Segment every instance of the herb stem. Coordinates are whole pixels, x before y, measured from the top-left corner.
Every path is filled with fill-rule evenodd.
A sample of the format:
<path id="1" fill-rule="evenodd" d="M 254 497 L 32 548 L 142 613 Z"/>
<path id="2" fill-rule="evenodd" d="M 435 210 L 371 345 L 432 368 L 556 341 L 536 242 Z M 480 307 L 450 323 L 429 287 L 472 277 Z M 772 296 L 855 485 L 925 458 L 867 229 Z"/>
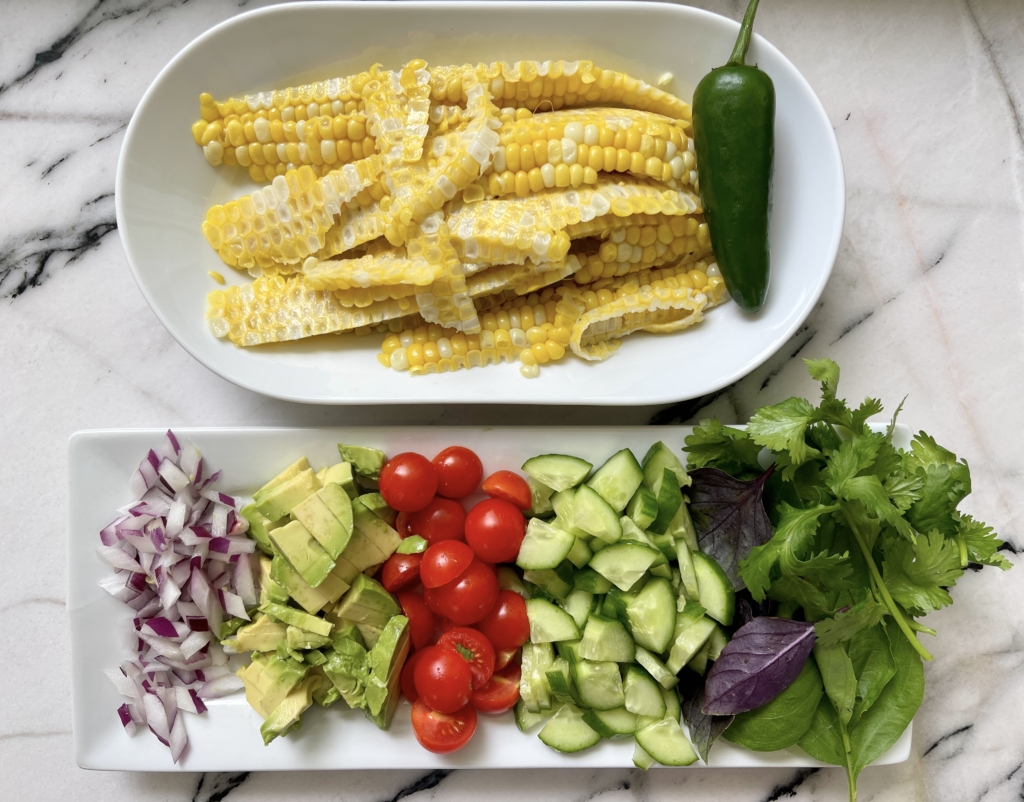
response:
<path id="1" fill-rule="evenodd" d="M 908 622 L 908 624 L 913 631 L 919 632 L 933 636 L 937 636 L 936 630 L 921 624 L 912 618 Z"/>
<path id="2" fill-rule="evenodd" d="M 871 575 L 890 613 L 913 647 L 923 659 L 929 661 L 933 659 L 932 655 L 926 650 L 914 634 L 912 629 L 898 608 L 880 574 L 866 543 L 854 522 L 856 517 L 846 513 L 848 502 L 841 502 L 841 508 L 849 526 L 867 563 Z"/>

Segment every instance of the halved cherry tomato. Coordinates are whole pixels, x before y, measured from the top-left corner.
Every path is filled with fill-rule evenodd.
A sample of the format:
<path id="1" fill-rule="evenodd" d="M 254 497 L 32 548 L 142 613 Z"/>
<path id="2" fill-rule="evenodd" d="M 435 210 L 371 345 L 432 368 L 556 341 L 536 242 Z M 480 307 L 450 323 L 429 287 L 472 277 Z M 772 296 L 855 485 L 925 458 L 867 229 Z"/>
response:
<path id="1" fill-rule="evenodd" d="M 477 714 L 472 706 L 468 705 L 452 714 L 443 714 L 429 708 L 422 700 L 418 700 L 413 706 L 411 718 L 415 736 L 419 743 L 429 751 L 441 754 L 456 751 L 467 743 L 475 731 L 477 724 Z"/>
<path id="2" fill-rule="evenodd" d="M 491 642 L 497 650 L 514 650 L 526 643 L 530 635 L 529 621 L 525 601 L 520 595 L 510 590 L 500 590 L 497 601 L 493 608 L 478 622 L 477 627 Z"/>
<path id="3" fill-rule="evenodd" d="M 401 511 L 396 515 L 395 528 L 403 539 L 411 536 L 414 534 L 410 527 L 412 513 Z"/>
<path id="4" fill-rule="evenodd" d="M 476 710 L 487 713 L 500 713 L 510 709 L 515 705 L 520 696 L 521 665 L 517 664 L 512 664 L 502 671 L 495 673 L 485 686 L 472 692 L 471 704 Z"/>
<path id="5" fill-rule="evenodd" d="M 482 464 L 478 456 L 471 450 L 460 446 L 451 446 L 441 451 L 432 461 L 438 476 L 438 494 L 447 498 L 458 499 L 469 495 L 475 491 L 479 485 L 483 474 Z"/>
<path id="6" fill-rule="evenodd" d="M 424 592 L 424 599 L 427 605 L 435 614 L 443 616 L 462 626 L 476 623 L 491 610 L 498 598 L 498 587 L 496 571 L 493 567 L 477 558 L 457 580 L 437 588 L 427 588 Z"/>
<path id="7" fill-rule="evenodd" d="M 462 541 L 449 540 L 439 542 L 429 547 L 423 554 L 419 574 L 425 588 L 435 588 L 457 579 L 472 563 L 475 557 L 473 550 Z"/>
<path id="8" fill-rule="evenodd" d="M 381 573 L 381 583 L 389 593 L 396 593 L 407 588 L 419 579 L 421 562 L 423 558 L 423 554 L 400 554 L 396 552 L 391 555 L 383 565 Z"/>
<path id="9" fill-rule="evenodd" d="M 403 667 L 400 676 L 400 682 L 402 693 L 411 703 L 415 703 L 419 696 L 415 686 L 414 675 L 415 667 L 423 653 L 418 651 L 409 654 Z"/>
<path id="10" fill-rule="evenodd" d="M 434 616 L 435 622 L 435 634 L 437 635 L 437 639 L 444 633 L 458 625 L 453 622 L 444 616 L 436 615 Z"/>
<path id="11" fill-rule="evenodd" d="M 423 537 L 430 545 L 449 540 L 465 541 L 464 527 L 467 515 L 465 509 L 459 502 L 436 496 L 430 503 L 410 516 L 408 526 L 410 533 Z"/>
<path id="12" fill-rule="evenodd" d="M 494 672 L 495 660 L 495 652 L 493 647 L 486 637 L 476 629 L 465 627 L 455 627 L 443 633 L 437 645 L 453 647 L 466 660 L 473 674 L 472 686 L 474 690 L 481 688 L 486 685 Z"/>
<path id="13" fill-rule="evenodd" d="M 405 615 L 409 621 L 410 638 L 415 649 L 421 649 L 430 644 L 434 637 L 435 623 L 435 617 L 421 596 L 410 592 L 398 593 L 397 599 Z"/>
<path id="14" fill-rule="evenodd" d="M 455 713 L 468 703 L 472 688 L 473 675 L 469 664 L 453 647 L 434 645 L 423 649 L 414 671 L 414 682 L 421 701 L 433 710 L 445 713 Z"/>
<path id="15" fill-rule="evenodd" d="M 403 452 L 389 459 L 380 472 L 379 483 L 379 490 L 384 499 L 394 510 L 414 512 L 423 508 L 433 499 L 438 485 L 438 478 L 433 466 L 424 456 L 413 452 Z"/>
<path id="16" fill-rule="evenodd" d="M 519 649 L 512 649 L 508 650 L 497 650 L 495 657 L 495 672 L 501 671 L 514 661 L 519 663 Z"/>
<path id="17" fill-rule="evenodd" d="M 506 470 L 500 470 L 493 473 L 483 482 L 482 489 L 489 496 L 507 501 L 524 511 L 529 509 L 532 505 L 532 493 L 526 480 L 514 472 Z"/>
<path id="18" fill-rule="evenodd" d="M 480 559 L 493 563 L 515 561 L 525 534 L 526 521 L 520 509 L 511 503 L 502 499 L 489 498 L 474 506 L 468 514 L 465 524 L 466 540 Z"/>

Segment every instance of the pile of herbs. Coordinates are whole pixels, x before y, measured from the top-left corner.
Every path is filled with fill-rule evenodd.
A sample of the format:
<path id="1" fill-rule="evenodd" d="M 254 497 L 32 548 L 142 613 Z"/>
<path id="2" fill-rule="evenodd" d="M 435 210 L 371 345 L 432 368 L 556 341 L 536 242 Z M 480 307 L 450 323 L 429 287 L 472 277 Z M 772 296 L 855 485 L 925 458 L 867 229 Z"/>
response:
<path id="1" fill-rule="evenodd" d="M 968 566 L 1010 567 L 991 528 L 956 509 L 972 488 L 968 465 L 921 431 L 906 451 L 893 445 L 896 417 L 882 431 L 866 422 L 883 411 L 880 401 L 869 398 L 854 410 L 836 396 L 840 369 L 833 361 L 806 360 L 811 376 L 821 383 L 822 400 L 818 407 L 799 397 L 757 411 L 744 432 L 707 418 L 685 440 L 691 474 L 690 507 L 702 549 L 718 559 L 738 592 L 738 629 L 705 678 L 684 677 L 684 713 L 694 741 L 705 760 L 711 743 L 719 736 L 753 750 L 772 751 L 798 745 L 816 759 L 846 768 L 851 801 L 856 798 L 856 780 L 861 770 L 896 743 L 917 711 L 924 693 L 923 661 L 932 659 L 917 633 L 936 635 L 918 619 L 953 602 L 949 591 Z"/>

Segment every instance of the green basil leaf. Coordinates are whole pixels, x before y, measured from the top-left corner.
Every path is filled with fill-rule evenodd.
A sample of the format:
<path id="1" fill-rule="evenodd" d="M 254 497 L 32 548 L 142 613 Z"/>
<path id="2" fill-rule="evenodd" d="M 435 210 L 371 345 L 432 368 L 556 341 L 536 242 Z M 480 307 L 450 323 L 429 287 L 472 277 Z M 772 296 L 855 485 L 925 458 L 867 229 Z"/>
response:
<path id="1" fill-rule="evenodd" d="M 755 751 L 775 751 L 787 748 L 797 743 L 810 727 L 823 692 L 821 676 L 813 660 L 807 660 L 796 680 L 778 696 L 763 706 L 736 716 L 723 735 L 730 742 Z"/>
<path id="2" fill-rule="evenodd" d="M 821 674 L 825 691 L 835 708 L 843 724 L 849 723 L 855 705 L 857 688 L 857 678 L 850 658 L 841 644 L 835 644 L 827 646 L 816 644 L 813 654 Z"/>
<path id="3" fill-rule="evenodd" d="M 839 720 L 835 709 L 828 697 L 822 693 L 809 730 L 799 740 L 798 745 L 811 756 L 820 761 L 834 765 L 846 767 L 846 754 Z"/>
<path id="4" fill-rule="evenodd" d="M 855 726 L 862 714 L 872 706 L 886 685 L 896 672 L 895 664 L 885 626 L 879 622 L 868 628 L 862 630 L 852 637 L 847 648 L 857 679 L 857 699 L 850 725 Z"/>

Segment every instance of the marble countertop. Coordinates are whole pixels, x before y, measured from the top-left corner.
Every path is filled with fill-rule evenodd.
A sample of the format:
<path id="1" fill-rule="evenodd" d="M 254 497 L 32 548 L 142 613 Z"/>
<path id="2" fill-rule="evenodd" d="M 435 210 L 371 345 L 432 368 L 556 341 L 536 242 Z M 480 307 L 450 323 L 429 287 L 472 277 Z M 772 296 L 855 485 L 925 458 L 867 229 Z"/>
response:
<path id="1" fill-rule="evenodd" d="M 1024 445 L 1017 413 L 1024 382 L 1024 5 L 1014 0 L 906 0 L 902 2 L 775 0 L 763 4 L 756 27 L 801 69 L 820 97 L 838 135 L 847 173 L 847 223 L 833 277 L 809 320 L 777 355 L 740 382 L 708 398 L 664 408 L 415 407 L 337 408 L 295 405 L 254 395 L 216 377 L 190 358 L 158 324 L 131 278 L 116 232 L 113 197 L 115 166 L 124 130 L 148 83 L 178 50 L 205 29 L 257 3 L 171 0 L 26 0 L 3 4 L 0 46 L 0 262 L 0 646 L 6 656 L 0 708 L 0 774 L 5 798 L 79 800 L 268 800 L 300 796 L 307 800 L 477 799 L 662 800 L 685 794 L 728 801 L 846 799 L 841 770 L 433 772 L 214 775 L 103 773 L 77 769 L 72 753 L 68 627 L 64 604 L 67 437 L 80 428 L 139 426 L 533 422 L 598 424 L 690 421 L 707 414 L 742 423 L 760 405 L 814 392 L 799 358 L 829 356 L 843 365 L 842 392 L 850 398 L 881 397 L 890 410 L 907 394 L 903 420 L 935 435 L 971 463 L 975 489 L 966 506 L 995 526 L 1008 543 L 1017 571 L 967 573 L 954 590 L 955 605 L 928 618 L 938 631 L 908 763 L 865 771 L 860 780 L 861 800 L 1007 800 L 1024 798 L 1024 571 L 1019 564 L 1024 495 L 1019 461 Z M 709 0 L 697 4 L 736 19 L 742 11 L 740 0 Z"/>

